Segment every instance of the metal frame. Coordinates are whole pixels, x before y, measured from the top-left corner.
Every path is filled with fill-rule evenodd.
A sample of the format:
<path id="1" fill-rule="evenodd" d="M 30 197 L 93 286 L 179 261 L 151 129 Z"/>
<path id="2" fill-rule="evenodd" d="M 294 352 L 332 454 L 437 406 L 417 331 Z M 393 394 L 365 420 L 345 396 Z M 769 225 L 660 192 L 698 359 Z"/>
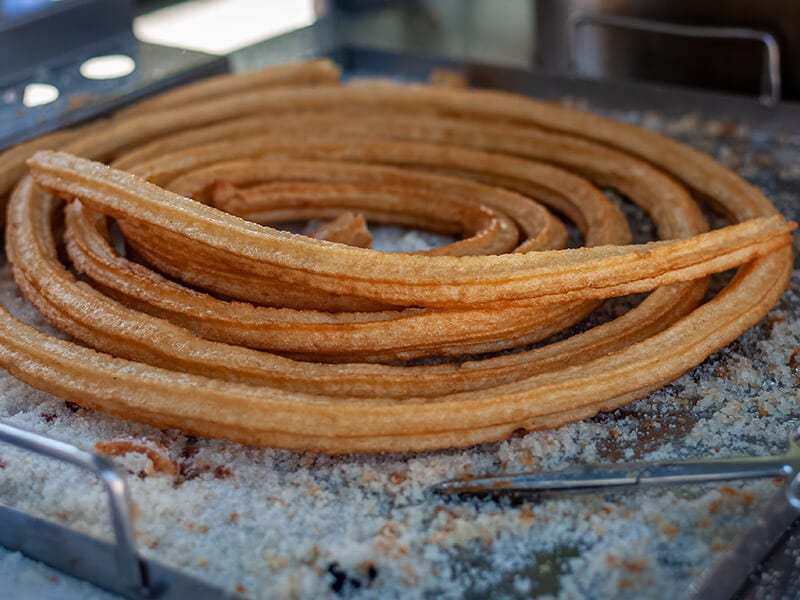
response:
<path id="1" fill-rule="evenodd" d="M 747 28 L 687 25 L 625 16 L 597 13 L 587 13 L 581 12 L 571 16 L 567 22 L 568 50 L 568 63 L 570 72 L 575 73 L 577 68 L 578 48 L 578 31 L 587 26 L 600 26 L 699 39 L 715 39 L 746 40 L 760 42 L 765 48 L 760 101 L 767 105 L 777 104 L 781 97 L 780 48 L 775 38 L 770 32 Z"/>
<path id="2" fill-rule="evenodd" d="M 123 472 L 107 457 L 97 453 L 85 451 L 73 445 L 0 422 L 0 440 L 22 449 L 76 466 L 91 473 L 102 482 L 109 502 L 114 540 L 111 544 L 68 528 L 0 504 L 0 545 L 20 552 L 52 567 L 132 600 L 154 599 L 233 600 L 239 598 L 179 571 L 142 557 L 136 547 L 130 492 Z"/>
<path id="3" fill-rule="evenodd" d="M 63 64 L 64 59 L 77 48 L 93 44 L 97 40 L 107 40 L 126 35 L 132 35 L 133 8 L 131 0 L 66 0 L 49 4 L 16 18 L 0 20 L 0 56 L 13 58 L 0 61 L 0 82 L 6 83 L 22 77 L 29 72 L 39 73 L 43 65 Z"/>
<path id="4" fill-rule="evenodd" d="M 35 453 L 74 465 L 93 474 L 102 482 L 108 498 L 111 514 L 111 521 L 115 539 L 114 553 L 121 587 L 134 593 L 146 596 L 147 582 L 137 553 L 132 517 L 132 509 L 129 488 L 122 472 L 105 456 L 81 450 L 75 446 L 0 422 L 0 440 Z"/>

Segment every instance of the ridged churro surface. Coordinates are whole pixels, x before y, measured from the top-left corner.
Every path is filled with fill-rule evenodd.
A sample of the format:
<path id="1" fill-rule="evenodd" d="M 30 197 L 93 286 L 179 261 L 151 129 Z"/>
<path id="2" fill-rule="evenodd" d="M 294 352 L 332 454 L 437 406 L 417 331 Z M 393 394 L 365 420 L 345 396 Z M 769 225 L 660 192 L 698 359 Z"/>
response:
<path id="1" fill-rule="evenodd" d="M 581 112 L 502 92 L 380 83 L 338 84 L 337 68 L 325 60 L 213 80 L 149 100 L 100 124 L 27 144 L 0 156 L 0 180 L 8 193 L 6 248 L 19 287 L 49 321 L 79 342 L 55 339 L 0 312 L 0 363 L 21 380 L 78 404 L 161 427 L 253 444 L 336 453 L 408 451 L 470 445 L 585 418 L 641 398 L 685 373 L 758 322 L 782 295 L 791 273 L 791 223 L 787 223 L 760 192 L 706 156 L 655 133 Z M 393 224 L 455 236 L 452 243 L 417 254 L 371 250 L 368 223 Z M 542 342 L 583 320 L 602 300 L 635 293 L 649 293 L 639 305 L 617 318 L 548 344 Z M 660 239 L 632 245 L 629 225 L 604 190 L 624 195 L 652 217 Z M 276 229 L 281 222 L 315 218 L 331 221 L 313 237 Z M 707 198 L 731 223 L 709 231 L 696 197 Z M 718 295 L 703 301 L 709 275 L 738 268 L 738 273 Z M 579 230 L 583 247 L 567 247 L 567 222 Z M 117 228 L 124 238 L 125 252 L 112 239 Z"/>

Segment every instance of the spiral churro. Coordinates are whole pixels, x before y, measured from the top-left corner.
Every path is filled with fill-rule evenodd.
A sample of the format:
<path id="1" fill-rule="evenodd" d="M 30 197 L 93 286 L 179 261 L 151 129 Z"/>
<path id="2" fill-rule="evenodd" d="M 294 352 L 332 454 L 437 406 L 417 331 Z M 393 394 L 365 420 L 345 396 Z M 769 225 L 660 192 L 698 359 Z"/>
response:
<path id="1" fill-rule="evenodd" d="M 456 88 L 364 83 L 339 85 L 337 67 L 326 60 L 213 79 L 143 102 L 99 124 L 37 140 L 0 155 L 0 195 L 8 194 L 6 246 L 18 286 L 50 321 L 81 343 L 47 337 L 0 309 L 0 364 L 24 381 L 69 400 L 130 419 L 243 442 L 334 453 L 436 449 L 502 439 L 515 431 L 557 426 L 641 398 L 704 360 L 760 320 L 783 293 L 792 267 L 791 229 L 761 193 L 695 150 L 635 127 L 512 94 Z M 455 235 L 457 241 L 425 253 L 388 253 L 371 250 L 365 223 L 388 223 Z M 618 318 L 554 342 L 530 347 L 584 319 L 602 300 L 635 292 L 650 292 L 639 305 Z M 600 188 L 615 189 L 649 213 L 662 239 L 634 245 L 625 218 Z M 276 223 L 311 217 L 333 221 L 315 239 L 274 229 Z M 706 196 L 731 219 L 730 226 L 710 231 L 692 195 Z M 720 294 L 703 303 L 708 275 L 735 268 L 740 270 Z M 570 249 L 562 217 L 576 225 L 584 244 Z M 112 222 L 125 237 L 126 254 L 112 243 Z M 458 361 L 423 364 L 403 362 L 428 357 L 458 357 Z"/>

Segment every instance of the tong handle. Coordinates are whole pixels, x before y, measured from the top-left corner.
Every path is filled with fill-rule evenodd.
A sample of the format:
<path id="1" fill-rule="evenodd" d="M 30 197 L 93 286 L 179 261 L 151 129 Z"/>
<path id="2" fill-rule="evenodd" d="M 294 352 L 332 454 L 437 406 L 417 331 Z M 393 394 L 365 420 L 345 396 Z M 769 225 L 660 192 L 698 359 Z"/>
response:
<path id="1" fill-rule="evenodd" d="M 800 425 L 789 436 L 789 447 L 787 453 L 781 456 L 765 456 L 630 463 L 603 465 L 582 465 L 554 472 L 513 473 L 453 480 L 441 482 L 432 489 L 438 493 L 498 496 L 504 494 L 538 494 L 542 493 L 591 491 L 599 489 L 615 489 L 644 486 L 708 483 L 744 479 L 779 477 L 787 480 L 786 497 L 791 506 L 800 510 Z"/>
<path id="2" fill-rule="evenodd" d="M 85 451 L 73 445 L 46 437 L 36 433 L 0 422 L 0 440 L 20 448 L 74 465 L 92 473 L 102 482 L 108 497 L 115 540 L 114 552 L 121 588 L 129 591 L 131 597 L 148 597 L 147 579 L 136 546 L 129 489 L 123 474 L 110 459 L 99 454 Z"/>
<path id="3" fill-rule="evenodd" d="M 512 493 L 544 493 L 589 491 L 601 489 L 615 489 L 661 485 L 672 485 L 706 483 L 744 479 L 777 477 L 786 478 L 797 473 L 789 457 L 747 457 L 739 459 L 704 460 L 581 466 L 552 472 L 512 473 L 442 482 L 435 489 L 441 493 L 496 495 Z"/>
<path id="4" fill-rule="evenodd" d="M 779 477 L 786 479 L 798 470 L 792 465 L 791 457 L 748 457 L 710 460 L 695 460 L 655 463 L 644 466 L 638 473 L 637 485 L 658 485 L 704 483 L 744 479 Z"/>

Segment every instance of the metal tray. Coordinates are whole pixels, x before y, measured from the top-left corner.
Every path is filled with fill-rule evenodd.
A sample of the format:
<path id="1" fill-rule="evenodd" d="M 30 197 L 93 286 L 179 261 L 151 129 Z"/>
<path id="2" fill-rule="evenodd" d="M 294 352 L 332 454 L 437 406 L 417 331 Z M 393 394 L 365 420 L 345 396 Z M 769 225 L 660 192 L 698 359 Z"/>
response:
<path id="1" fill-rule="evenodd" d="M 630 83 L 592 81 L 537 75 L 518 70 L 349 47 L 317 52 L 331 56 L 341 64 L 347 77 L 386 76 L 410 80 L 425 80 L 431 68 L 450 68 L 465 74 L 471 85 L 506 90 L 578 105 L 601 114 L 659 129 L 726 161 L 740 164 L 741 173 L 768 194 L 788 218 L 800 219 L 800 192 L 791 165 L 800 161 L 800 105 L 784 103 L 768 109 L 753 99 Z M 622 460 L 672 452 L 675 457 L 733 452 L 719 440 L 708 443 L 689 438 L 692 428 L 707 417 L 697 406 L 714 415 L 723 409 L 719 402 L 707 402 L 698 391 L 712 385 L 715 371 L 735 367 L 730 357 L 720 354 L 658 394 L 659 412 L 654 413 L 645 401 L 589 421 L 591 427 L 607 433 L 624 421 L 648 435 L 619 439 L 607 434 L 598 442 L 595 456 L 601 460 Z M 754 556 L 744 556 L 739 550 L 759 544 L 762 553 L 773 542 L 764 535 L 764 526 L 786 516 L 776 504 L 773 493 L 760 488 L 749 493 L 755 497 L 751 514 L 735 513 L 715 521 L 726 521 L 727 551 L 719 553 L 714 563 L 690 576 L 685 593 L 708 597 L 734 573 L 751 570 Z M 510 571 L 489 589 L 481 587 L 479 580 L 468 596 L 480 597 L 487 594 L 510 597 L 565 593 L 560 580 L 568 576 L 572 561 L 593 550 L 590 545 L 567 544 L 526 549 L 531 559 L 529 566 Z M 768 366 L 760 363 L 758 341 L 768 335 L 774 322 L 768 319 L 734 345 L 735 358 L 757 364 L 751 385 L 739 393 L 758 398 L 776 392 L 796 397 L 797 387 L 771 375 Z M 783 416 L 785 427 L 776 435 L 775 416 L 755 415 L 765 424 L 737 443 L 753 453 L 768 453 L 781 447 L 786 432 L 800 420 L 797 402 L 789 414 Z M 479 579 L 496 568 L 477 545 L 455 553 L 457 575 Z M 798 320 L 796 297 L 789 293 L 772 315 L 794 324 Z M 692 569 L 671 557 L 664 562 L 681 578 Z M 500 459 L 502 445 L 489 445 L 474 450 Z M 631 508 L 648 499 L 629 496 L 613 500 Z M 514 583 L 517 575 L 531 579 L 533 587 L 523 588 Z M 272 45 L 266 43 L 263 47 L 264 62 L 272 62 Z M 684 491 L 688 499 L 714 488 Z M 502 512 L 508 508 L 502 502 L 489 510 Z M 653 596 L 657 598 L 659 581 L 653 581 Z M 795 270 L 793 284 L 800 285 L 800 274 Z M 663 421 L 659 428 L 652 425 L 656 416 Z M 759 406 L 769 413 L 771 406 L 761 402 Z M 392 589 L 390 595 L 402 595 L 402 590 Z M 578 453 L 578 460 L 586 460 L 586 455 Z M 0 500 L 3 474 L 0 470 Z"/>
<path id="2" fill-rule="evenodd" d="M 26 72 L 16 72 L 12 78 L 0 79 L 0 151 L 13 145 L 56 129 L 70 127 L 102 116 L 143 98 L 192 81 L 226 72 L 228 68 L 227 58 L 139 42 L 130 32 L 121 32 L 97 42 L 66 52 L 55 59 Z M 133 72 L 119 79 L 91 80 L 81 76 L 80 65 L 94 56 L 123 55 L 133 58 L 136 66 Z M 55 101 L 39 106 L 26 107 L 24 102 L 26 87 L 31 83 L 44 83 L 56 87 L 59 95 Z"/>

